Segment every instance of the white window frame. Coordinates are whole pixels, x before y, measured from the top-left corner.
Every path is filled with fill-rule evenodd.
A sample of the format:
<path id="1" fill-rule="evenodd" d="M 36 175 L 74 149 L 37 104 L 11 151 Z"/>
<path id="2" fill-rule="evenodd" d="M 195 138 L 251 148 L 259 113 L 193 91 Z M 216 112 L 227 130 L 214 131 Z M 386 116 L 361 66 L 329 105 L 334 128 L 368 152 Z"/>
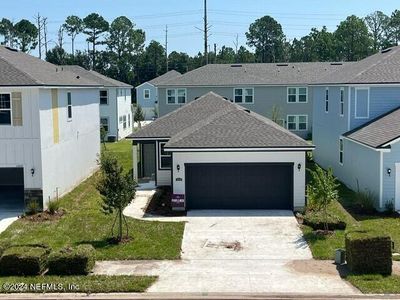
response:
<path id="1" fill-rule="evenodd" d="M 0 109 L 2 111 L 10 111 L 10 124 L 0 124 L 0 126 L 13 126 L 13 117 L 12 108 L 13 110 L 12 101 L 12 93 L 10 92 L 0 92 L 0 94 L 8 94 L 10 97 L 10 109 Z"/>
<path id="2" fill-rule="evenodd" d="M 99 93 L 100 99 L 100 105 L 109 105 L 109 90 L 107 89 L 101 89 Z M 107 93 L 107 103 L 101 103 L 101 97 L 102 99 L 101 92 L 105 92 L 104 91 Z"/>
<path id="3" fill-rule="evenodd" d="M 167 89 L 166 90 L 166 104 L 169 105 L 182 105 L 187 103 L 187 89 L 185 88 L 171 88 Z M 178 97 L 179 91 L 184 91 L 185 93 L 185 101 L 183 103 L 179 103 L 178 101 Z M 174 91 L 174 103 L 169 103 L 168 100 L 168 91 L 169 91 L 172 90 Z"/>
<path id="4" fill-rule="evenodd" d="M 288 104 L 297 103 L 308 103 L 308 87 L 302 86 L 296 87 L 292 86 L 288 86 L 290 87 L 287 87 L 287 102 Z M 305 89 L 306 91 L 306 101 L 299 101 L 300 97 L 300 92 L 299 94 L 300 89 Z M 289 95 L 295 95 L 295 102 L 289 101 Z M 296 91 L 296 93 L 294 94 L 289 94 L 289 90 L 291 89 L 295 89 Z"/>
<path id="5" fill-rule="evenodd" d="M 254 104 L 254 87 L 237 87 L 233 88 L 233 103 L 242 104 Z M 236 102 L 235 99 L 235 91 L 238 90 L 242 90 L 241 101 L 242 102 Z M 247 102 L 245 101 L 245 97 L 249 95 L 246 95 L 246 90 L 252 90 L 252 100 L 251 102 Z"/>
<path id="6" fill-rule="evenodd" d="M 165 157 L 169 157 L 172 161 L 172 155 L 171 153 L 167 154 L 162 154 L 162 145 L 164 145 L 168 142 L 166 141 L 162 142 L 160 142 L 158 143 L 159 159 L 159 164 L 158 168 L 161 170 L 170 170 L 172 169 L 172 165 L 171 167 L 163 167 L 162 164 L 162 158 Z"/>
<path id="7" fill-rule="evenodd" d="M 71 91 L 67 91 L 67 119 L 68 121 L 72 121 L 73 117 L 73 112 L 72 107 L 73 109 L 72 99 L 72 95 Z M 68 103 L 68 97 L 69 99 L 68 95 L 70 95 L 70 99 L 71 101 L 72 102 Z M 70 108 L 71 113 L 71 117 L 69 113 L 69 108 Z"/>
<path id="8" fill-rule="evenodd" d="M 287 115 L 286 120 L 286 128 L 291 131 L 308 131 L 308 115 Z M 299 118 L 301 117 L 305 117 L 306 119 L 306 128 L 304 129 L 299 129 L 299 123 L 300 125 Z M 289 129 L 289 117 L 295 117 L 295 129 Z M 290 123 L 292 123 L 291 121 Z"/>
<path id="9" fill-rule="evenodd" d="M 344 99 L 345 95 L 344 94 L 344 88 L 342 88 L 344 87 L 340 88 L 340 94 L 339 98 L 340 96 L 339 103 L 339 113 L 340 117 L 343 117 L 344 115 L 344 104 L 345 106 Z"/>
<path id="10" fill-rule="evenodd" d="M 100 117 L 100 126 L 102 126 L 104 128 L 102 123 L 101 120 L 103 119 L 107 120 L 107 125 L 106 125 L 108 129 L 107 131 L 106 129 L 107 134 L 109 131 L 109 118 L 107 117 Z"/>
<path id="11" fill-rule="evenodd" d="M 150 89 L 144 89 L 143 92 L 143 98 L 146 100 L 150 99 Z M 146 90 L 148 93 L 148 97 L 146 97 Z"/>
<path id="12" fill-rule="evenodd" d="M 325 104 L 324 109 L 325 113 L 329 113 L 329 87 L 326 87 L 325 90 L 324 99 L 325 97 L 324 106 Z"/>
<path id="13" fill-rule="evenodd" d="M 344 147 L 343 138 L 339 138 L 339 164 L 342 165 L 343 165 L 344 157 Z"/>
<path id="14" fill-rule="evenodd" d="M 370 90 L 368 86 L 367 88 L 361 87 L 357 87 L 359 88 L 355 88 L 355 119 L 369 119 L 370 113 Z M 367 116 L 361 116 L 363 117 L 357 116 L 357 102 L 358 100 L 357 95 L 359 90 L 367 90 Z"/>

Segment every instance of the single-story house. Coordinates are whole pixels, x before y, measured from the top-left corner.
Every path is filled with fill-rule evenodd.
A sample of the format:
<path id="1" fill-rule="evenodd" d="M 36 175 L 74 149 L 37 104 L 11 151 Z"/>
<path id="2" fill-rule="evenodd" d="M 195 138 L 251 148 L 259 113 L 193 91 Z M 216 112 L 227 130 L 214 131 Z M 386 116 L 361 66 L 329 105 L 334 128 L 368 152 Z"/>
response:
<path id="1" fill-rule="evenodd" d="M 303 139 L 266 118 L 227 100 L 212 91 L 160 118 L 127 138 L 133 139 L 134 178 L 154 178 L 156 186 L 172 186 L 174 209 L 302 209 L 305 204 L 305 186 L 306 152 L 315 148 Z"/>

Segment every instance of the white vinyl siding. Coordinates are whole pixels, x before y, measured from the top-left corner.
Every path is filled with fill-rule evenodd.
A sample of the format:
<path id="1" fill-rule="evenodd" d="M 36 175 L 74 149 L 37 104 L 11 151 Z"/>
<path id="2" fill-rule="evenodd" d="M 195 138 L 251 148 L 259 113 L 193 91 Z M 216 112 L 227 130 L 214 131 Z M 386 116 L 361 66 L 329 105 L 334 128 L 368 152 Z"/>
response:
<path id="1" fill-rule="evenodd" d="M 355 93 L 355 118 L 358 119 L 368 119 L 369 117 L 369 89 L 367 88 L 356 88 Z"/>
<path id="2" fill-rule="evenodd" d="M 287 102 L 290 103 L 307 103 L 308 101 L 308 91 L 307 87 L 288 87 L 287 90 Z"/>
<path id="3" fill-rule="evenodd" d="M 288 115 L 287 118 L 287 129 L 293 131 L 304 131 L 308 130 L 308 116 L 306 115 Z"/>
<path id="4" fill-rule="evenodd" d="M 254 89 L 252 88 L 235 88 L 234 91 L 234 102 L 237 103 L 254 103 Z"/>
<path id="5" fill-rule="evenodd" d="M 179 89 L 168 89 L 166 90 L 167 98 L 167 104 L 184 104 L 186 103 L 186 99 L 187 93 L 186 89 L 182 89 L 178 88 Z"/>
<path id="6" fill-rule="evenodd" d="M 3 93 L 1 94 L 0 95 L 0 125 L 12 125 L 12 112 L 11 97 L 11 93 Z"/>

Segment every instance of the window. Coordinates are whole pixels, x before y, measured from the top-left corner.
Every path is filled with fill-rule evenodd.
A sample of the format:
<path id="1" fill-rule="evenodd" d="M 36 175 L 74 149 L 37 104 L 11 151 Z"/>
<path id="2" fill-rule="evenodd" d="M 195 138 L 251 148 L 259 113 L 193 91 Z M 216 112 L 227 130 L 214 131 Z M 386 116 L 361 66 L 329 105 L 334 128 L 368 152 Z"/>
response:
<path id="1" fill-rule="evenodd" d="M 128 114 L 128 126 L 130 129 L 131 125 L 131 116 L 132 115 Z"/>
<path id="2" fill-rule="evenodd" d="M 186 89 L 167 89 L 167 104 L 182 104 L 186 103 Z"/>
<path id="3" fill-rule="evenodd" d="M 369 89 L 363 88 L 357 88 L 355 92 L 355 118 L 358 119 L 365 119 L 369 118 Z"/>
<path id="4" fill-rule="evenodd" d="M 11 109 L 12 111 L 11 104 L 11 94 L 7 93 L 8 94 L 0 94 L 0 125 L 11 125 L 12 123 L 12 116 Z"/>
<path id="5" fill-rule="evenodd" d="M 106 90 L 101 90 L 100 93 L 100 104 L 103 105 L 107 105 L 108 103 L 108 91 Z"/>
<path id="6" fill-rule="evenodd" d="M 287 90 L 287 102 L 290 103 L 307 103 L 308 99 L 307 92 L 307 88 L 305 87 L 289 87 Z"/>
<path id="7" fill-rule="evenodd" d="M 340 116 L 344 116 L 344 88 L 341 88 L 340 91 Z"/>
<path id="8" fill-rule="evenodd" d="M 122 118 L 123 124 L 123 129 L 126 129 L 127 127 L 127 118 L 125 114 Z"/>
<path id="9" fill-rule="evenodd" d="M 234 91 L 234 102 L 237 103 L 253 103 L 254 97 L 254 89 L 252 88 L 235 88 Z"/>
<path id="10" fill-rule="evenodd" d="M 329 111 L 329 88 L 326 88 L 325 93 L 325 112 L 328 113 Z"/>
<path id="11" fill-rule="evenodd" d="M 164 148 L 166 142 L 160 142 L 159 145 L 159 149 L 160 165 L 160 169 L 170 169 L 172 165 L 171 153 L 165 151 Z"/>
<path id="12" fill-rule="evenodd" d="M 287 118 L 287 128 L 292 131 L 304 131 L 308 130 L 308 116 L 306 115 L 288 115 Z"/>
<path id="13" fill-rule="evenodd" d="M 339 140 L 339 162 L 342 166 L 343 164 L 343 140 L 341 137 Z"/>
<path id="14" fill-rule="evenodd" d="M 108 118 L 100 118 L 100 124 L 103 129 L 104 127 L 104 129 L 108 134 L 109 130 L 109 122 Z"/>
<path id="15" fill-rule="evenodd" d="M 144 99 L 150 99 L 150 90 L 148 89 L 144 89 L 143 94 L 144 92 Z"/>
<path id="16" fill-rule="evenodd" d="M 72 118 L 72 99 L 71 92 L 67 92 L 67 114 L 68 120 L 71 120 Z"/>

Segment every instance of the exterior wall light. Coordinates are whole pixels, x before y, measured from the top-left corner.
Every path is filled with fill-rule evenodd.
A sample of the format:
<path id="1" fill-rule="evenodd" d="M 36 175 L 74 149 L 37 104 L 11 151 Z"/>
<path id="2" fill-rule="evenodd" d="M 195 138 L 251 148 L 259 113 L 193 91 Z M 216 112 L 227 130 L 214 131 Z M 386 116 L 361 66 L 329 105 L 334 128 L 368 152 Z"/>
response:
<path id="1" fill-rule="evenodd" d="M 297 168 L 300 172 L 302 166 L 300 162 L 297 166 Z"/>
<path id="2" fill-rule="evenodd" d="M 31 168 L 30 172 L 31 170 L 31 172 L 32 177 L 35 173 L 35 168 Z"/>
<path id="3" fill-rule="evenodd" d="M 391 176 L 391 170 L 392 172 L 391 168 L 387 168 L 387 172 L 388 176 Z"/>
<path id="4" fill-rule="evenodd" d="M 176 167 L 178 172 L 180 171 L 180 165 L 178 163 Z"/>

